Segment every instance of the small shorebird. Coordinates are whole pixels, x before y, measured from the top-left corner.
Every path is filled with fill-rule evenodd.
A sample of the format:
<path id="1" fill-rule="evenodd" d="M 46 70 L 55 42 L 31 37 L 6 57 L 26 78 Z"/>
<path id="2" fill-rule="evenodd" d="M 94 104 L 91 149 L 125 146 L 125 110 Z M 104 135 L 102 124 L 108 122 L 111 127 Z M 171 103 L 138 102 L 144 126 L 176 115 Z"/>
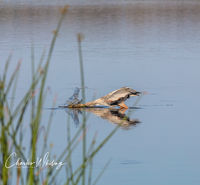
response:
<path id="1" fill-rule="evenodd" d="M 75 95 L 75 101 L 72 101 L 68 103 L 67 107 L 72 108 L 81 108 L 85 107 L 90 108 L 88 107 L 103 106 L 109 106 L 107 107 L 119 106 L 121 110 L 122 109 L 127 109 L 128 107 L 124 102 L 129 98 L 132 96 L 138 96 L 142 93 L 127 87 L 123 87 L 117 90 L 113 91 L 110 93 L 100 98 L 93 101 L 82 104 L 81 101 L 79 101 L 77 97 L 77 93 L 76 92 Z M 77 90 L 75 91 L 77 92 Z M 72 98 L 73 96 L 70 98 Z"/>

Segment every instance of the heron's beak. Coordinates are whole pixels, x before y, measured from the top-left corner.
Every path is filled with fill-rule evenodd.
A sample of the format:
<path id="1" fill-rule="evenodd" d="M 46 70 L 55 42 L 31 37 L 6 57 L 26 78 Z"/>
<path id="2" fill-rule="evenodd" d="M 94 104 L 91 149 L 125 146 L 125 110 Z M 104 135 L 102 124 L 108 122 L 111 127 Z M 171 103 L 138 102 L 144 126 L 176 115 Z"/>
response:
<path id="1" fill-rule="evenodd" d="M 132 96 L 137 96 L 141 95 L 141 92 L 136 92 L 131 95 Z"/>

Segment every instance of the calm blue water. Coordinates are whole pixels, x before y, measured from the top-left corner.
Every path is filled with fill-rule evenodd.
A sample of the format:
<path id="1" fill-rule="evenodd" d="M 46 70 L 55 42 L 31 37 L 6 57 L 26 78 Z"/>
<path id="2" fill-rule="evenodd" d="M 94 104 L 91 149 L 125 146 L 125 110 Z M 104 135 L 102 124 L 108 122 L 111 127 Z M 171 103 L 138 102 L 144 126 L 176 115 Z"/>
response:
<path id="1" fill-rule="evenodd" d="M 99 183 L 100 184 L 153 185 L 158 184 L 169 185 L 199 185 L 200 159 L 199 111 L 200 105 L 199 97 L 200 89 L 199 83 L 200 53 L 200 3 L 185 1 L 187 2 L 175 2 L 168 3 L 133 3 L 129 6 L 125 5 L 106 6 L 102 4 L 91 7 L 72 6 L 67 15 L 58 38 L 50 67 L 47 84 L 51 90 L 48 95 L 45 107 L 51 107 L 54 96 L 57 94 L 57 105 L 63 104 L 73 92 L 73 88 L 80 85 L 80 81 L 76 34 L 80 32 L 84 34 L 83 51 L 85 77 L 87 100 L 91 100 L 94 95 L 98 97 L 123 86 L 128 86 L 141 91 L 149 91 L 148 95 L 143 96 L 137 105 L 141 108 L 136 110 L 131 116 L 132 119 L 137 119 L 142 122 L 129 130 L 121 129 L 116 133 L 97 156 L 94 168 L 94 175 L 98 174 L 106 162 L 111 159 L 111 163 Z M 31 68 L 30 61 L 31 45 L 34 45 L 36 62 L 38 61 L 44 49 L 47 51 L 51 38 L 59 17 L 58 7 L 36 6 L 11 6 L 10 4 L 0 7 L 0 42 L 1 70 L 5 60 L 12 51 L 13 58 L 11 68 L 14 69 L 18 59 L 22 59 L 22 65 L 17 92 L 18 98 L 24 93 L 30 82 L 30 74 Z M 53 150 L 56 154 L 66 146 L 66 127 L 67 113 L 62 110 L 56 110 L 50 135 L 50 143 L 54 144 Z M 98 142 L 102 139 L 115 127 L 107 121 L 91 113 L 88 122 L 88 143 L 97 131 L 98 135 Z M 77 163 L 82 159 L 78 149 L 73 160 Z M 44 109 L 44 125 L 50 112 Z M 70 124 L 73 133 L 79 128 L 74 124 Z M 131 106 L 135 101 L 134 97 L 126 103 Z"/>

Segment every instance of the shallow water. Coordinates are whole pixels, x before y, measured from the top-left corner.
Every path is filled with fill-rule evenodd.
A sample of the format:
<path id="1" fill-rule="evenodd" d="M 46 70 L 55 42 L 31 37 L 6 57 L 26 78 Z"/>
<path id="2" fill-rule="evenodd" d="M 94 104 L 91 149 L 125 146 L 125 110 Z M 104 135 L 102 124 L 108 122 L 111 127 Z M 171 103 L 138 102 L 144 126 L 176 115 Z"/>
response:
<path id="1" fill-rule="evenodd" d="M 199 130 L 199 96 L 200 90 L 199 83 L 200 75 L 199 71 L 200 65 L 199 61 L 200 55 L 200 3 L 192 1 L 176 2 L 157 3 L 145 3 L 119 4 L 107 6 L 103 4 L 88 6 L 71 6 L 63 25 L 57 41 L 51 64 L 47 83 L 51 90 L 46 101 L 45 108 L 51 107 L 54 96 L 57 94 L 57 106 L 63 104 L 73 92 L 73 88 L 80 85 L 80 80 L 76 34 L 80 32 L 84 34 L 83 51 L 85 77 L 87 100 L 91 100 L 93 96 L 98 97 L 123 86 L 128 86 L 141 91 L 149 91 L 148 95 L 143 96 L 136 106 L 141 109 L 135 109 L 130 119 L 136 119 L 141 122 L 129 129 L 121 129 L 116 133 L 97 156 L 94 170 L 94 174 L 98 173 L 110 158 L 111 162 L 99 184 L 132 185 L 132 184 L 143 185 L 167 184 L 174 185 L 196 185 L 200 183 L 199 170 L 200 163 Z M 36 5 L 16 6 L 8 4 L 0 7 L 0 45 L 1 69 L 8 55 L 12 52 L 12 67 L 13 69 L 18 59 L 22 59 L 22 67 L 19 81 L 17 93 L 19 98 L 24 93 L 30 82 L 30 75 L 31 67 L 30 63 L 31 45 L 33 45 L 36 53 L 36 61 L 38 61 L 44 49 L 48 48 L 51 38 L 59 17 L 58 7 L 54 6 Z M 55 110 L 54 120 L 50 137 L 56 151 L 62 151 L 66 143 L 62 141 L 66 138 L 66 125 L 67 115 L 64 109 Z M 103 139 L 115 126 L 106 120 L 91 113 L 88 122 L 88 141 L 97 131 L 99 140 Z M 73 160 L 78 163 L 81 157 L 78 151 Z M 132 107 L 136 99 L 132 98 L 127 104 Z M 44 122 L 49 113 L 48 109 L 44 109 Z M 78 124 L 72 126 L 72 133 L 78 129 Z"/>

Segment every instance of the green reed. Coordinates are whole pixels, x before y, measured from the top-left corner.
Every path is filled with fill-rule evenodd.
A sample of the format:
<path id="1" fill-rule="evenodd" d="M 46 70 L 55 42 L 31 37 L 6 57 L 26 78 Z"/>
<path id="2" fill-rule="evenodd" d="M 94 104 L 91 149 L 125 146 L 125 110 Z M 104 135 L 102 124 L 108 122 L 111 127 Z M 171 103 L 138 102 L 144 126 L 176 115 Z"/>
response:
<path id="1" fill-rule="evenodd" d="M 81 79 L 81 85 L 82 99 L 84 105 L 85 102 L 85 88 L 84 73 L 83 62 L 82 51 L 82 47 L 81 43 L 83 38 L 83 35 L 79 33 L 77 36 L 78 46 L 79 59 Z M 83 112 L 82 120 L 83 128 L 83 147 L 82 145 L 83 150 L 82 155 L 83 163 L 85 163 L 86 157 L 86 115 L 84 110 Z M 83 168 L 82 177 L 82 185 L 86 184 L 85 183 L 85 168 Z"/>
<path id="2" fill-rule="evenodd" d="M 35 67 L 35 61 L 34 48 L 31 49 L 31 67 L 32 65 L 31 77 L 32 81 L 26 93 L 22 97 L 16 105 L 14 103 L 14 99 L 10 100 L 9 97 L 15 97 L 17 86 L 21 62 L 19 61 L 18 65 L 9 78 L 8 72 L 11 58 L 11 54 L 8 58 L 2 75 L 0 75 L 0 157 L 0 184 L 5 185 L 13 184 L 36 185 L 47 185 L 58 184 L 58 177 L 61 171 L 61 168 L 57 170 L 53 168 L 34 167 L 34 164 L 26 170 L 19 166 L 13 170 L 5 167 L 5 163 L 11 153 L 15 151 L 22 161 L 26 161 L 27 152 L 24 151 L 23 146 L 23 142 L 25 139 L 23 136 L 23 122 L 28 119 L 24 117 L 30 112 L 30 145 L 28 154 L 31 158 L 31 161 L 36 161 L 37 156 L 44 156 L 44 152 L 52 150 L 48 145 L 49 132 L 51 131 L 51 124 L 53 120 L 53 116 L 54 110 L 51 110 L 49 118 L 44 133 L 44 139 L 40 155 L 38 151 L 38 138 L 41 127 L 42 114 L 45 98 L 47 91 L 45 86 L 49 67 L 58 34 L 67 11 L 68 7 L 66 6 L 61 11 L 61 17 L 55 30 L 54 33 L 47 56 L 46 58 L 44 51 L 38 65 Z M 109 163 L 106 163 L 105 166 L 99 174 L 94 179 L 93 168 L 93 161 L 96 155 L 115 133 L 119 129 L 120 125 L 116 126 L 97 146 L 96 142 L 97 138 L 96 133 L 90 143 L 86 143 L 87 139 L 87 117 L 85 111 L 83 111 L 82 118 L 82 123 L 73 136 L 70 127 L 71 122 L 69 114 L 67 118 L 67 142 L 66 146 L 56 158 L 56 161 L 63 161 L 67 163 L 66 170 L 66 177 L 62 177 L 62 184 L 69 185 L 75 185 L 79 184 L 86 185 L 95 185 L 101 177 Z M 84 68 L 82 52 L 82 43 L 83 37 L 82 33 L 77 35 L 81 83 L 82 99 L 85 104 L 85 91 Z M 73 154 L 80 144 L 82 148 L 82 163 L 75 167 L 72 160 Z M 54 100 L 52 105 L 54 108 L 56 100 Z M 53 159 L 51 152 L 50 153 L 50 158 Z M 39 92 L 35 93 L 38 88 Z"/>

